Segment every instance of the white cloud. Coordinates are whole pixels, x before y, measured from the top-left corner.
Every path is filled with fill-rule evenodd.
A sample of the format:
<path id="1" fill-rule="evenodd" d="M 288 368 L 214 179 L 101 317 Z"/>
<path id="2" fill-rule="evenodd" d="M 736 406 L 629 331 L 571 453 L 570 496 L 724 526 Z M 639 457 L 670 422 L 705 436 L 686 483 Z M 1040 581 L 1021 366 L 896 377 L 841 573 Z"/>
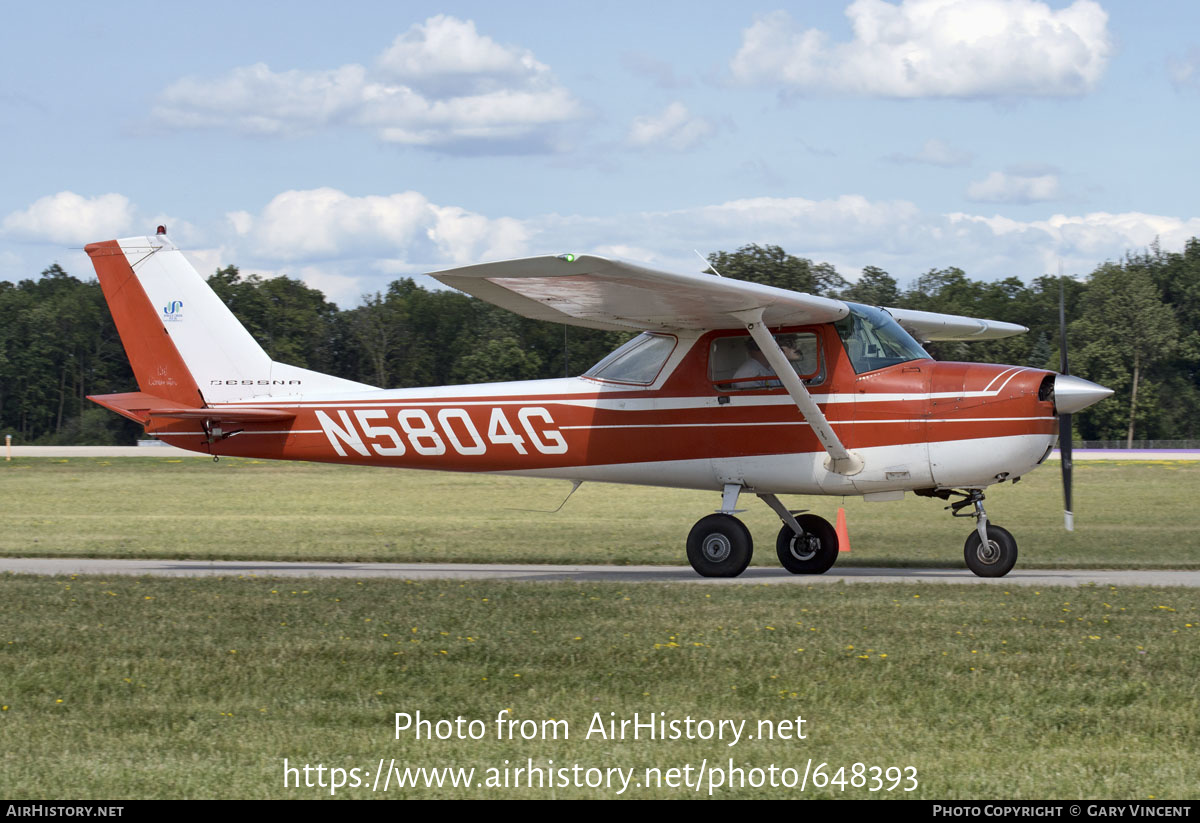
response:
<path id="1" fill-rule="evenodd" d="M 134 223 L 134 209 L 129 199 L 120 194 L 110 193 L 88 198 L 70 191 L 64 191 L 37 200 L 26 209 L 12 212 L 4 218 L 2 226 L 5 234 L 24 241 L 43 242 L 61 245 L 78 245 L 115 238 L 129 232 Z"/>
<path id="2" fill-rule="evenodd" d="M 343 259 L 403 259 L 440 262 L 450 264 L 517 256 L 526 252 L 527 230 L 522 222 L 508 217 L 489 218 L 455 206 L 438 206 L 417 192 L 355 197 L 330 187 L 312 190 L 283 192 L 272 199 L 258 216 L 237 212 L 232 226 L 246 229 L 241 241 L 255 256 L 275 260 L 308 262 Z"/>
<path id="3" fill-rule="evenodd" d="M 1179 91 L 1200 91 L 1200 48 L 1192 46 L 1183 57 L 1168 57 L 1167 62 L 1167 70 L 1173 86 Z"/>
<path id="4" fill-rule="evenodd" d="M 457 207 L 430 207 L 434 217 L 432 224 L 426 230 L 427 237 L 433 241 L 443 256 L 457 264 L 466 264 L 485 259 L 503 259 L 516 257 L 524 253 L 528 246 L 528 232 L 523 222 L 512 218 L 488 218 Z"/>
<path id="5" fill-rule="evenodd" d="M 702 117 L 692 115 L 684 104 L 678 101 L 670 103 L 661 113 L 634 118 L 626 141 L 630 146 L 641 149 L 664 148 L 674 151 L 685 151 L 695 147 L 715 133 L 716 128 L 712 121 Z"/>
<path id="6" fill-rule="evenodd" d="M 1079 0 L 1058 11 L 1037 0 L 903 0 L 898 6 L 879 0 L 857 0 L 845 9 L 855 36 L 848 42 L 832 43 L 827 32 L 802 28 L 783 10 L 760 16 L 743 33 L 741 48 L 729 64 L 734 78 L 742 83 L 780 87 L 802 93 L 826 93 L 905 98 L 1044 96 L 1073 96 L 1089 92 L 1099 81 L 1113 48 L 1107 28 L 1107 14 L 1095 1 Z"/>
<path id="7" fill-rule="evenodd" d="M 477 32 L 473 21 L 463 21 L 444 15 L 437 15 L 399 35 L 390 47 L 379 57 L 377 64 L 382 75 L 405 85 L 423 89 L 437 96 L 452 96 L 485 93 L 524 84 L 534 84 L 549 78 L 549 68 L 536 60 L 529 50 L 501 45 Z"/>
<path id="8" fill-rule="evenodd" d="M 151 116 L 160 123 L 173 128 L 228 128 L 245 134 L 290 136 L 339 125 L 372 129 L 383 141 L 442 148 L 483 147 L 492 142 L 534 151 L 552 145 L 552 128 L 580 117 L 583 110 L 567 90 L 557 83 L 550 71 L 527 50 L 501 45 L 477 33 L 473 22 L 440 15 L 414 26 L 398 37 L 370 69 L 357 63 L 329 69 L 274 71 L 264 63 L 234 68 L 218 79 L 182 78 L 169 86 L 160 94 Z"/>
<path id="9" fill-rule="evenodd" d="M 300 133 L 352 118 L 361 105 L 366 83 L 365 71 L 362 66 L 352 65 L 330 70 L 273 72 L 264 62 L 236 68 L 217 80 L 185 78 L 175 82 L 161 93 L 152 114 L 160 123 L 177 128 L 228 127 L 247 134 L 272 135 Z"/>
<path id="10" fill-rule="evenodd" d="M 316 266 L 305 266 L 296 273 L 287 276 L 297 277 L 306 285 L 322 292 L 328 300 L 343 306 L 349 306 L 357 304 L 365 291 L 362 277 L 343 274 Z"/>
<path id="11" fill-rule="evenodd" d="M 1054 174 L 1026 175 L 993 171 L 985 179 L 973 182 L 967 187 L 966 197 L 974 202 L 1025 204 L 1058 199 L 1061 195 L 1058 177 Z"/>
<path id="12" fill-rule="evenodd" d="M 903 283 L 930 269 L 958 265 L 972 278 L 988 280 L 1015 275 L 1027 279 L 1055 271 L 1060 258 L 1069 272 L 1088 273 L 1097 265 L 1158 241 L 1165 250 L 1181 250 L 1186 240 L 1200 235 L 1200 219 L 1132 212 L 1053 216 L 1024 221 L 1001 215 L 927 212 L 906 200 L 876 201 L 855 194 L 820 200 L 792 197 L 757 197 L 669 211 L 624 213 L 601 216 L 547 214 L 523 219 L 473 212 L 453 204 L 436 204 L 417 191 L 359 197 L 325 188 L 282 192 L 257 211 L 239 211 L 215 217 L 207 234 L 193 229 L 194 245 L 171 230 L 203 275 L 230 263 L 263 276 L 296 276 L 342 305 L 353 305 L 363 293 L 385 289 L 394 277 L 483 261 L 567 251 L 615 256 L 674 271 L 697 271 L 703 266 L 692 251 L 732 250 L 750 243 L 779 245 L 792 254 L 832 263 L 847 277 L 869 264 L 884 268 Z M 69 240 L 53 219 L 41 217 L 31 229 L 23 224 L 32 215 L 59 214 L 49 205 L 58 204 L 77 217 L 80 204 L 111 202 L 117 209 L 92 209 L 105 219 L 122 212 L 142 230 L 136 207 L 124 195 L 114 194 L 88 201 L 70 193 L 49 196 L 4 220 L 6 233 L 26 232 L 38 242 L 79 243 L 115 237 L 131 229 L 94 223 Z M 91 267 L 83 257 L 63 260 L 76 275 L 85 276 Z M 0 265 L 14 270 L 22 265 L 10 254 Z"/>
<path id="13" fill-rule="evenodd" d="M 901 164 L 920 164 L 931 165 L 946 168 L 970 165 L 974 156 L 968 152 L 961 150 L 939 139 L 928 139 L 919 151 L 907 154 L 903 153 L 896 153 L 889 155 L 887 159 L 893 162 Z"/>

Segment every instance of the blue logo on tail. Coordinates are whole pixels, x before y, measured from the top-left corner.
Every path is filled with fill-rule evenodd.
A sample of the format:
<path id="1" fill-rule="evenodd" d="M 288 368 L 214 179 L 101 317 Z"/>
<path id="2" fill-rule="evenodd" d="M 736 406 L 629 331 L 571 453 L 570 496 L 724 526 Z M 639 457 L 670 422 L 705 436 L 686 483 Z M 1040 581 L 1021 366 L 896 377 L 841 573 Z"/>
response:
<path id="1" fill-rule="evenodd" d="M 163 319 L 166 321 L 178 321 L 182 319 L 182 311 L 183 305 L 182 301 L 176 300 L 170 302 L 167 306 L 163 307 Z"/>

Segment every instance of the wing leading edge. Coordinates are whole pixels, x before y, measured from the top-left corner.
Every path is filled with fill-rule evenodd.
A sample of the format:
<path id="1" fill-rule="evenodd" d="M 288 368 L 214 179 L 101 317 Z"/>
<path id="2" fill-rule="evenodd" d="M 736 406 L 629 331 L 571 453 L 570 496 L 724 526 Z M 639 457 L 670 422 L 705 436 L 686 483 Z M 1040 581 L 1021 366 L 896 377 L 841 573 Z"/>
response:
<path id="1" fill-rule="evenodd" d="M 762 321 L 771 327 L 835 322 L 848 314 L 849 306 L 843 301 L 707 274 L 667 272 L 591 255 L 550 255 L 480 264 L 429 273 L 446 285 L 526 317 L 591 328 L 614 330 L 703 330 L 745 328 L 745 323 L 736 315 L 762 308 Z M 1026 332 L 1026 326 L 976 318 L 904 309 L 886 309 L 903 326 L 921 340 L 964 340 L 995 339 Z"/>
<path id="2" fill-rule="evenodd" d="M 1027 332 L 1028 328 L 1022 325 L 992 320 L 907 309 L 887 308 L 886 310 L 904 328 L 921 341 L 962 341 L 999 339 Z"/>
<path id="3" fill-rule="evenodd" d="M 712 275 L 666 272 L 590 255 L 537 257 L 482 264 L 431 273 L 440 282 L 526 317 L 592 328 L 616 330 L 697 330 L 745 328 L 733 313 L 764 308 L 764 320 L 769 326 L 818 324 L 842 319 L 849 311 L 845 302 Z"/>

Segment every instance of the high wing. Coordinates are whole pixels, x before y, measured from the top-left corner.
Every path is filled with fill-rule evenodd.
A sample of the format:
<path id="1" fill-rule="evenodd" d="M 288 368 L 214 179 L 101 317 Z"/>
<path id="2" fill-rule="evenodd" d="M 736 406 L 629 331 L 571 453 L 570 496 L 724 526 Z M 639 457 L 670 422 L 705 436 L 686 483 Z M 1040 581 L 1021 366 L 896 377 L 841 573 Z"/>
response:
<path id="1" fill-rule="evenodd" d="M 906 309 L 887 308 L 886 311 L 907 331 L 922 342 L 931 341 L 963 341 L 999 339 L 1027 332 L 1028 328 L 1021 325 L 992 320 Z"/>
<path id="2" fill-rule="evenodd" d="M 850 309 L 844 301 L 705 274 L 667 272 L 591 255 L 550 255 L 474 265 L 429 273 L 442 283 L 526 317 L 591 328 L 615 330 L 703 330 L 745 328 L 745 321 L 736 315 L 755 309 L 763 309 L 762 321 L 771 327 L 833 322 L 846 316 Z M 893 308 L 886 310 L 921 341 L 998 339 L 1028 331 L 1025 326 L 962 316 Z"/>
<path id="3" fill-rule="evenodd" d="M 745 323 L 732 315 L 738 312 L 763 308 L 763 321 L 770 326 L 828 323 L 845 317 L 849 310 L 845 302 L 713 275 L 665 272 L 590 255 L 536 257 L 475 265 L 431 273 L 440 282 L 526 317 L 591 328 L 615 330 L 700 330 L 745 328 Z"/>

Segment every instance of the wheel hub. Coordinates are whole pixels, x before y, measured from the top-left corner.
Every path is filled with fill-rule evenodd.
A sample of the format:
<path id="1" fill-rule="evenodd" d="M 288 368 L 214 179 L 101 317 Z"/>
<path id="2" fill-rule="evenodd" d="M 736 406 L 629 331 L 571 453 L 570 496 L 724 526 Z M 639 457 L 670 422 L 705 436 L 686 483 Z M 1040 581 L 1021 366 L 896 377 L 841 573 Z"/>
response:
<path id="1" fill-rule="evenodd" d="M 818 552 L 820 544 L 819 539 L 807 534 L 801 537 L 799 536 L 793 538 L 790 544 L 790 552 L 793 557 L 800 561 L 806 561 L 812 559 Z"/>
<path id="2" fill-rule="evenodd" d="M 1001 553 L 1000 548 L 997 542 L 989 539 L 985 545 L 981 543 L 977 551 L 977 558 L 982 564 L 992 565 L 999 561 Z"/>
<path id="3" fill-rule="evenodd" d="M 712 562 L 721 562 L 725 560 L 730 556 L 732 549 L 732 544 L 729 538 L 723 534 L 718 533 L 714 533 L 709 535 L 704 539 L 701 547 L 704 558 Z"/>

